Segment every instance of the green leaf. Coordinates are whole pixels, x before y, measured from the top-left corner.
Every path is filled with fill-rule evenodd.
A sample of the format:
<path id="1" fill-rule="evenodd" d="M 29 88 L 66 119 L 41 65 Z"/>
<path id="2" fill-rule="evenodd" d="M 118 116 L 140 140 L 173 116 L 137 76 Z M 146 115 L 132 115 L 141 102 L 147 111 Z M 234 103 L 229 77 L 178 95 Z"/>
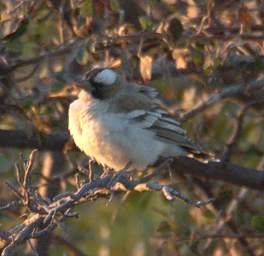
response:
<path id="1" fill-rule="evenodd" d="M 35 53 L 35 48 L 36 50 L 37 44 L 33 41 L 28 41 L 23 44 L 22 45 L 21 52 L 21 56 L 24 57 L 28 58 L 29 57 L 33 57 Z"/>
<path id="2" fill-rule="evenodd" d="M 143 29 L 145 30 L 151 27 L 152 26 L 152 22 L 150 18 L 147 16 L 142 16 L 140 17 L 139 18 L 139 22 L 142 28 Z"/>
<path id="3" fill-rule="evenodd" d="M 26 99 L 23 103 L 23 108 L 26 110 L 32 109 L 30 108 L 32 107 L 34 103 L 32 98 L 30 98 Z"/>
<path id="4" fill-rule="evenodd" d="M 175 38 L 175 40 L 180 38 L 182 34 L 183 30 L 183 27 L 180 21 L 176 18 L 175 18 L 171 20 L 169 24 L 168 31 L 171 35 L 174 40 Z"/>
<path id="5" fill-rule="evenodd" d="M 171 231 L 171 225 L 166 221 L 162 221 L 159 225 L 157 229 L 157 232 L 164 233 L 172 232 Z"/>
<path id="6" fill-rule="evenodd" d="M 0 2 L 0 10 L 4 10 L 6 8 L 5 4 Z"/>
<path id="7" fill-rule="evenodd" d="M 116 13 L 119 12 L 120 8 L 118 0 L 110 0 L 110 7 L 112 11 Z"/>
<path id="8" fill-rule="evenodd" d="M 65 83 L 61 81 L 56 81 L 56 83 L 55 81 L 51 87 L 51 92 L 53 93 L 61 91 L 64 87 L 65 85 Z"/>
<path id="9" fill-rule="evenodd" d="M 264 64 L 263 59 L 258 56 L 256 56 L 255 64 L 254 62 L 253 65 L 254 65 L 256 70 L 263 70 L 264 68 Z"/>
<path id="10" fill-rule="evenodd" d="M 8 41 L 12 41 L 19 38 L 20 37 L 27 31 L 28 23 L 29 25 L 29 20 L 26 18 L 22 20 L 15 31 L 9 34 L 3 38 L 3 40 Z"/>
<path id="11" fill-rule="evenodd" d="M 207 208 L 204 212 L 204 216 L 209 219 L 214 219 L 215 217 L 215 216 L 214 212 L 208 209 Z"/>
<path id="12" fill-rule="evenodd" d="M 251 220 L 251 226 L 258 232 L 264 232 L 264 216 L 253 216 Z"/>
<path id="13" fill-rule="evenodd" d="M 77 63 L 82 64 L 80 65 L 84 65 L 87 64 L 89 56 L 88 51 L 87 53 L 87 49 L 83 48 L 81 48 L 78 52 L 76 59 Z"/>
<path id="14" fill-rule="evenodd" d="M 89 16 L 93 16 L 93 1 L 91 0 L 86 0 L 81 4 L 80 9 L 80 15 L 84 17 Z"/>
<path id="15" fill-rule="evenodd" d="M 195 49 L 192 51 L 192 59 L 194 63 L 198 66 L 202 66 L 204 62 L 204 57 L 203 52 Z"/>

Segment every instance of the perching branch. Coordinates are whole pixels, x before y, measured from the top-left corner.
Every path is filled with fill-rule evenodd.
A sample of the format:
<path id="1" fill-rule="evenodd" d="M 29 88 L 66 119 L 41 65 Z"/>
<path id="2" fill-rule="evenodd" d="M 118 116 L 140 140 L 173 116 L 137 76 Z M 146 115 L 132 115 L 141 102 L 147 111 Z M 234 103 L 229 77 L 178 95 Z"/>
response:
<path id="1" fill-rule="evenodd" d="M 208 163 L 203 163 L 196 160 L 185 157 L 182 157 L 175 159 L 172 165 L 173 171 L 176 173 L 183 173 L 198 177 L 201 177 L 214 180 L 214 181 L 219 180 L 232 184 L 240 186 L 244 186 L 253 189 L 260 190 L 264 190 L 264 173 L 253 168 L 248 168 L 244 167 L 231 163 L 214 162 L 212 161 Z"/>
<path id="2" fill-rule="evenodd" d="M 248 187 L 248 188 L 260 190 L 264 190 L 264 173 L 252 168 L 247 168 L 231 163 L 222 164 L 221 162 L 210 162 L 206 164 L 198 161 L 197 160 L 184 157 L 181 157 L 174 160 L 174 162 L 172 166 L 175 173 L 183 173 L 205 178 L 227 182 L 231 184 Z M 25 132 L 20 130 L 14 131 L 10 131 L 0 130 L 0 147 L 30 148 L 34 147 L 40 150 L 62 150 L 69 138 L 68 133 L 35 134 L 30 136 Z"/>

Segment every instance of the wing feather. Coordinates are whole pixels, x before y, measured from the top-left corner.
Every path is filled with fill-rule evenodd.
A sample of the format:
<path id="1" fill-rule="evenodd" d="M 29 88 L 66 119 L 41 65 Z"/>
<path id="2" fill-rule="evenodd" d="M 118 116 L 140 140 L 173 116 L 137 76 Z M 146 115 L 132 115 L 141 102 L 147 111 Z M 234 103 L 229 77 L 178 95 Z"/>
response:
<path id="1" fill-rule="evenodd" d="M 173 144 L 198 153 L 200 152 L 200 149 L 186 136 L 186 132 L 183 128 L 179 126 L 178 122 L 174 122 L 174 119 L 170 118 L 164 118 L 162 114 L 152 111 L 142 111 L 136 110 L 128 113 L 129 118 L 134 122 L 136 122 L 144 129 L 149 129 L 155 133 L 157 139 L 166 143 Z"/>
<path id="2" fill-rule="evenodd" d="M 190 139 L 183 135 L 171 130 L 159 128 L 154 126 L 153 129 L 156 132 L 157 136 L 161 138 L 169 143 L 173 142 L 178 146 L 184 147 L 184 148 L 197 151 L 197 153 L 201 151 L 198 148 Z"/>
<path id="3" fill-rule="evenodd" d="M 181 127 L 179 122 L 172 117 L 166 110 L 161 107 L 161 102 L 157 97 L 158 93 L 154 88 L 146 86 L 141 86 L 133 84 L 128 84 L 126 90 L 123 91 L 115 100 L 116 107 L 111 108 L 114 111 L 119 111 L 126 112 L 128 117 L 131 121 L 136 122 L 144 129 L 148 129 L 152 131 L 155 135 L 157 140 L 159 140 L 170 145 L 173 144 L 177 146 L 181 147 L 190 153 L 197 154 L 202 154 L 201 148 L 191 141 L 186 135 L 186 131 Z"/>
<path id="4" fill-rule="evenodd" d="M 186 133 L 186 131 L 182 128 L 177 125 L 169 123 L 170 122 L 165 122 L 162 118 L 161 120 L 157 120 L 155 124 L 158 128 L 162 128 L 168 130 L 174 131 L 182 135 L 185 135 Z"/>

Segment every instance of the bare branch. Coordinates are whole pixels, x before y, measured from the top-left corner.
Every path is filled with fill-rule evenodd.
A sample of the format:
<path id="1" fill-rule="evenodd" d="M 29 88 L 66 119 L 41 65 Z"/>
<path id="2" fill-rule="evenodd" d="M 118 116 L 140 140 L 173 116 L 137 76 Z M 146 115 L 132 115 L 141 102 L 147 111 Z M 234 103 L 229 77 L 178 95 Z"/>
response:
<path id="1" fill-rule="evenodd" d="M 167 185 L 162 185 L 155 181 L 151 180 L 154 176 L 149 175 L 144 179 L 134 180 L 128 177 L 128 173 L 126 170 L 116 173 L 110 173 L 104 177 L 96 179 L 88 183 L 84 183 L 80 187 L 76 186 L 76 191 L 60 194 L 53 198 L 53 201 L 48 202 L 46 199 L 37 194 L 37 193 L 31 185 L 31 173 L 36 151 L 34 150 L 30 155 L 30 157 L 25 167 L 23 181 L 19 190 L 24 191 L 23 196 L 19 195 L 24 206 L 27 207 L 28 217 L 24 220 L 22 224 L 18 224 L 9 230 L 6 234 L 4 245 L 1 256 L 9 256 L 13 254 L 16 248 L 16 247 L 32 238 L 39 238 L 46 235 L 52 231 L 57 227 L 59 221 L 61 221 L 65 218 L 70 218 L 78 216 L 77 212 L 73 212 L 73 208 L 78 205 L 88 201 L 93 201 L 99 198 L 108 198 L 113 194 L 112 191 L 128 191 L 135 190 L 139 187 L 141 187 L 141 191 L 160 191 L 169 200 L 178 198 L 191 205 L 198 207 L 211 202 L 213 200 L 200 201 L 196 202 L 183 195 L 178 191 Z M 164 167 L 164 163 L 168 164 L 170 162 L 166 161 L 156 168 L 160 170 L 160 166 Z M 155 175 L 159 173 L 154 170 Z"/>
<path id="2" fill-rule="evenodd" d="M 209 95 L 208 99 L 199 103 L 191 109 L 181 115 L 180 119 L 181 121 L 185 121 L 189 119 L 207 109 L 213 105 L 225 99 L 234 97 L 243 94 L 250 94 L 254 91 L 257 91 L 264 87 L 264 76 L 262 75 L 259 79 L 252 81 L 247 84 L 238 84 L 230 86 L 224 89 L 220 92 Z"/>
<path id="3" fill-rule="evenodd" d="M 35 148 L 41 150 L 62 150 L 64 146 L 67 142 L 69 138 L 68 133 L 66 132 L 61 132 L 48 134 L 37 132 L 34 133 L 29 135 L 26 131 L 20 130 L 1 130 L 0 128 L 0 147 L 4 148 L 8 147 L 9 148 L 15 147 L 13 148 Z"/>
<path id="4" fill-rule="evenodd" d="M 193 176 L 206 178 L 214 180 L 219 180 L 230 183 L 235 185 L 244 186 L 253 189 L 264 190 L 264 173 L 255 169 L 242 167 L 238 165 L 231 163 L 224 164 L 221 162 L 215 162 L 211 161 L 208 163 L 203 163 L 196 160 L 185 157 L 182 157 L 175 159 L 172 165 L 174 173 L 183 173 L 188 174 Z"/>

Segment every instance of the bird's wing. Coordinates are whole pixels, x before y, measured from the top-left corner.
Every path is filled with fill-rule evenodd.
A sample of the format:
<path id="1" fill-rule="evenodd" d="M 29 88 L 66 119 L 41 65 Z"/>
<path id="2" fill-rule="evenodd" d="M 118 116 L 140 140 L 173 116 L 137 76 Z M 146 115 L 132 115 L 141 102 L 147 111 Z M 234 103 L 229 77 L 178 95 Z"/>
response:
<path id="1" fill-rule="evenodd" d="M 157 139 L 166 143 L 170 144 L 174 144 L 181 147 L 186 150 L 186 151 L 195 155 L 202 155 L 204 154 L 201 148 L 190 140 L 186 135 L 186 131 L 181 127 L 180 123 L 173 118 L 167 111 L 162 108 L 159 100 L 157 97 L 158 93 L 154 88 L 146 86 L 130 85 L 131 87 L 122 94 L 115 100 L 115 104 L 118 105 L 117 109 L 127 113 L 128 118 L 132 121 L 136 122 L 144 129 L 148 129 L 154 132 Z"/>
<path id="2" fill-rule="evenodd" d="M 156 108 L 151 110 L 135 110 L 128 113 L 128 118 L 133 121 L 138 123 L 143 129 L 148 129 L 154 132 L 157 139 L 166 143 L 170 144 L 174 144 L 186 150 L 187 152 L 195 154 L 202 154 L 201 148 L 190 140 L 186 135 L 186 131 L 181 127 L 179 122 L 178 122 L 169 115 L 168 112 L 160 108 Z"/>

